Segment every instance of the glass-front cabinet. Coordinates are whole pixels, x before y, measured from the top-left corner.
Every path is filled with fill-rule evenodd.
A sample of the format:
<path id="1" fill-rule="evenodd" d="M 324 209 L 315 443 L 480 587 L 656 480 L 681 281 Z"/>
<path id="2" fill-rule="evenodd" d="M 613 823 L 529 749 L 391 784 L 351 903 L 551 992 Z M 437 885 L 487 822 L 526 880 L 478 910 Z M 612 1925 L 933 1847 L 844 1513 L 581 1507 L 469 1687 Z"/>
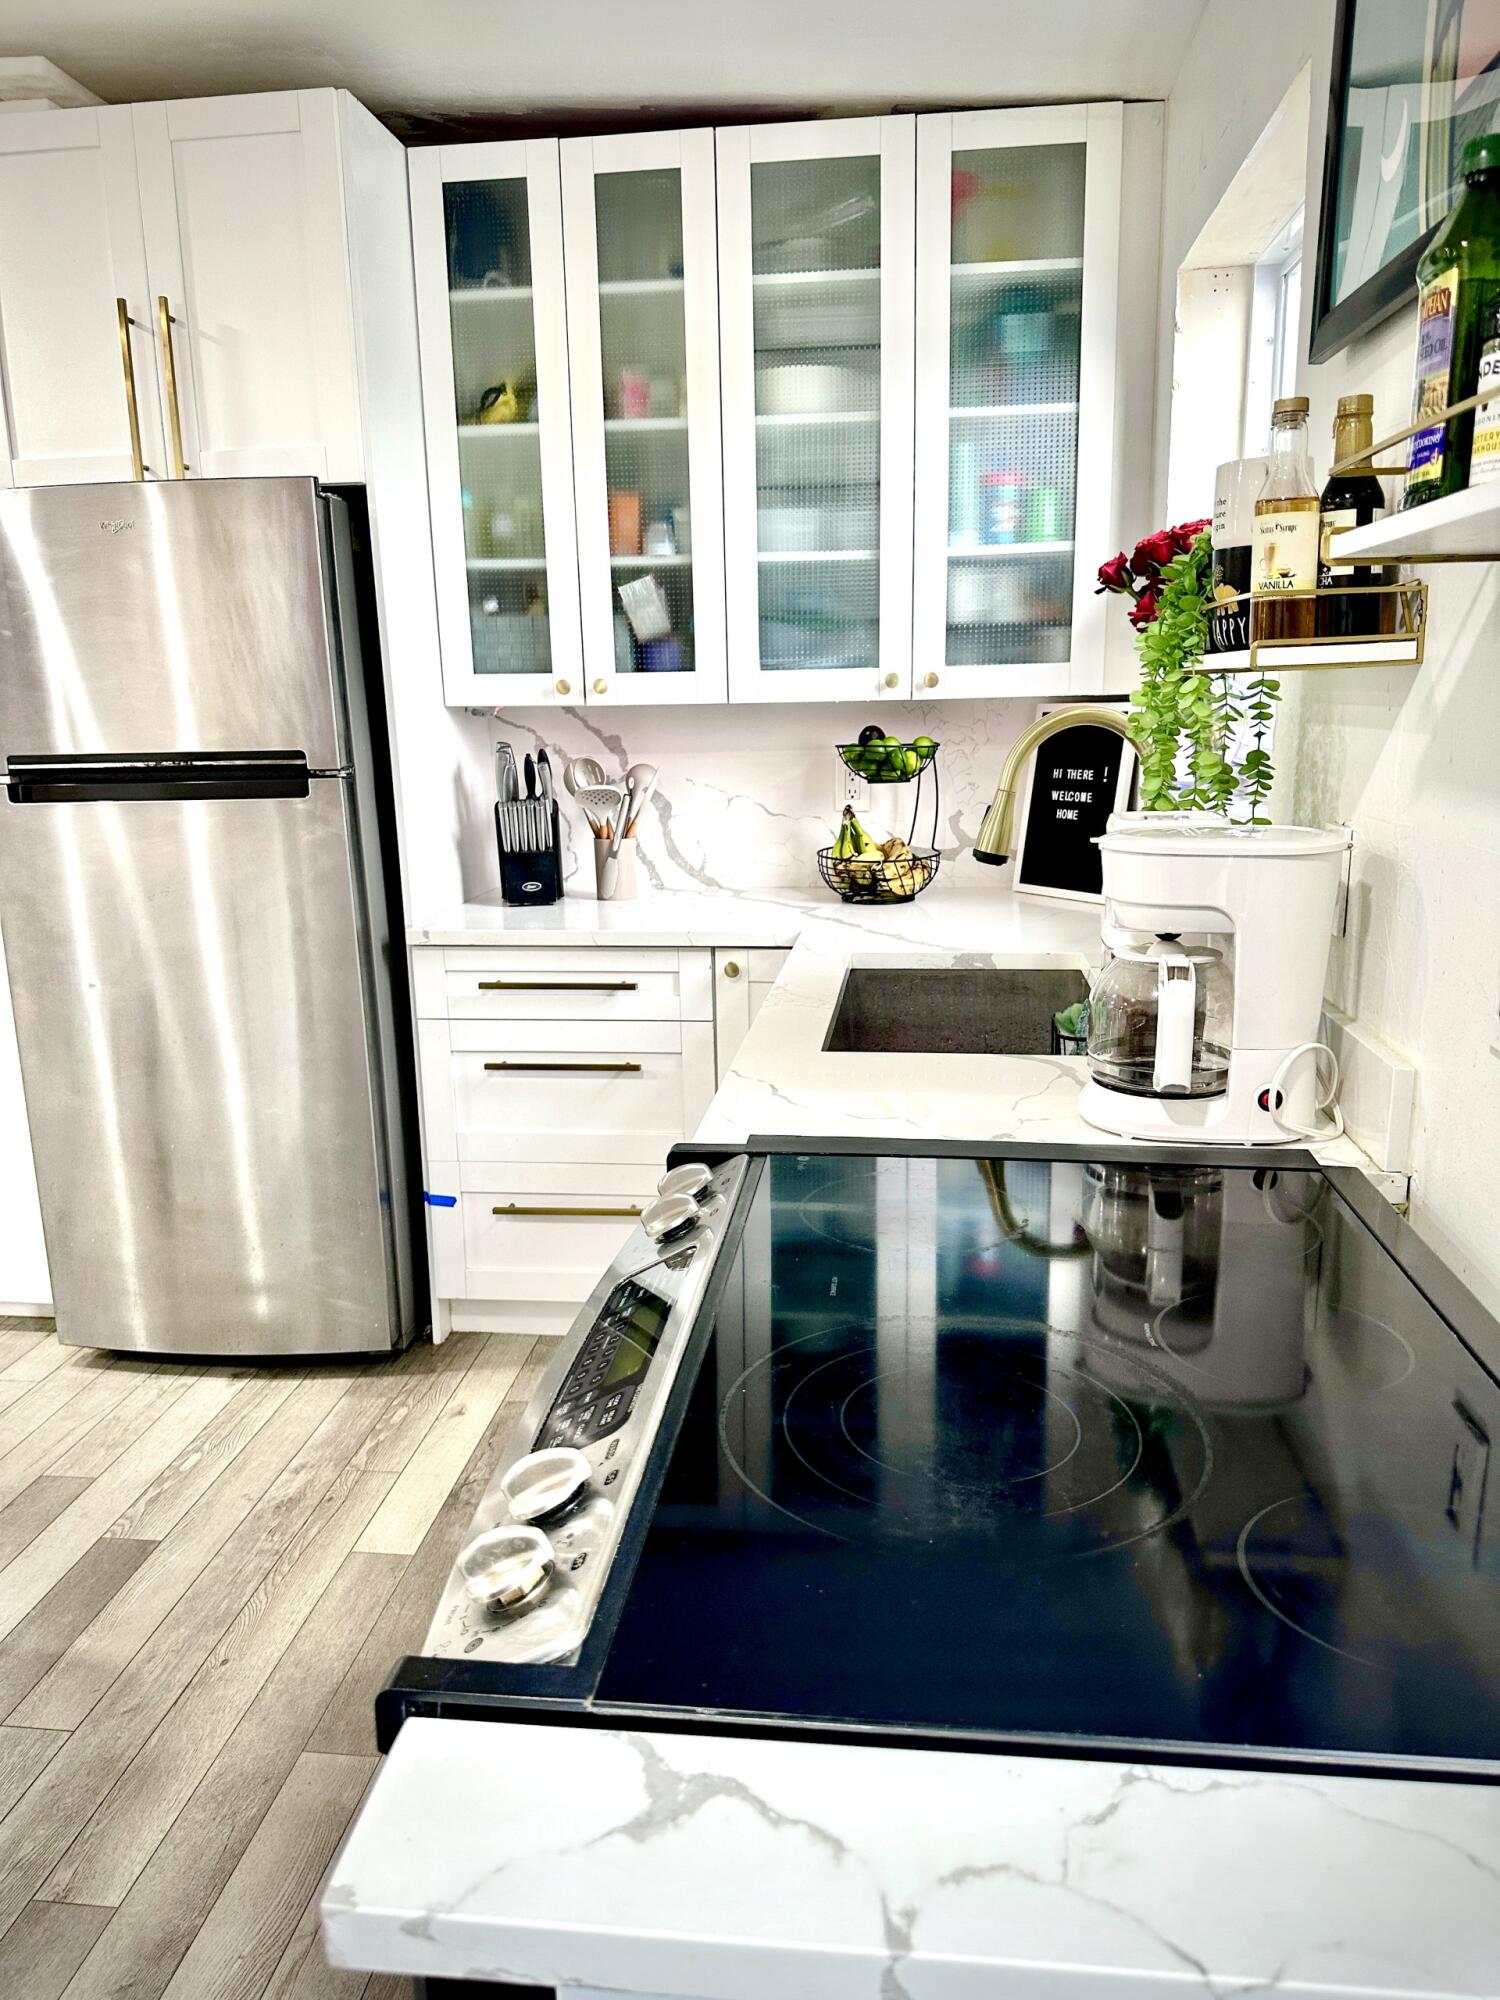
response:
<path id="1" fill-rule="evenodd" d="M 564 140 L 561 149 L 575 491 L 585 694 L 590 703 L 723 701 L 726 692 L 717 270 L 713 133 L 700 130 Z"/>
<path id="2" fill-rule="evenodd" d="M 910 692 L 915 121 L 908 116 L 720 129 L 717 138 L 725 553 L 731 699 L 759 701 L 898 698 Z"/>
<path id="3" fill-rule="evenodd" d="M 1119 104 L 875 117 L 414 150 L 410 167 L 429 483 L 446 699 L 471 706 L 1048 697 L 1105 692 L 1105 601 L 1092 592 L 1096 567 L 1140 519 L 1143 453 L 1118 435 L 1116 384 L 1138 404 L 1151 364 L 1131 318 L 1151 309 L 1150 246 L 1122 194 L 1125 118 Z"/>
<path id="4" fill-rule="evenodd" d="M 1114 406 L 1122 138 L 1120 105 L 931 114 L 918 119 L 913 691 L 934 698 L 1104 692 L 1104 618 L 1093 588 L 1096 566 L 1111 553 Z"/>
<path id="5" fill-rule="evenodd" d="M 410 171 L 429 483 L 445 694 L 450 704 L 569 703 L 583 699 L 558 144 L 546 139 L 413 150 Z"/>

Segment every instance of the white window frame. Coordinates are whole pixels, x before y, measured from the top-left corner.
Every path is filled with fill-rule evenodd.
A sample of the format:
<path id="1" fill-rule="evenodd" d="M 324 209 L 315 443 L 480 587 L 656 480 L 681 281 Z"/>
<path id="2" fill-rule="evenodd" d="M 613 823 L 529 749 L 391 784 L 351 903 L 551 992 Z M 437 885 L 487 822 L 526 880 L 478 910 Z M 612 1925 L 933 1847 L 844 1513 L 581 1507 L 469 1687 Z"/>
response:
<path id="1" fill-rule="evenodd" d="M 1297 350 L 1304 221 L 1304 210 L 1300 206 L 1269 244 L 1255 266 L 1247 350 L 1242 447 L 1245 456 L 1262 456 L 1269 451 L 1272 405 L 1278 398 L 1295 393 L 1300 360 Z"/>

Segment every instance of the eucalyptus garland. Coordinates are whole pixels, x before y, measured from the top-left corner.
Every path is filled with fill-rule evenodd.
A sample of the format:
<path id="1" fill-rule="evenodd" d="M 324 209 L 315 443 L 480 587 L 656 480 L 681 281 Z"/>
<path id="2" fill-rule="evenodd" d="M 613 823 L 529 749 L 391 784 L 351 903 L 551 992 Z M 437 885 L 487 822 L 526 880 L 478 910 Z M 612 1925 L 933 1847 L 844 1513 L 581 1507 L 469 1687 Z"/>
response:
<path id="1" fill-rule="evenodd" d="M 1130 594 L 1141 667 L 1140 683 L 1131 700 L 1131 722 L 1139 753 L 1141 806 L 1150 813 L 1207 809 L 1253 824 L 1267 824 L 1261 811 L 1275 776 L 1267 745 L 1280 684 L 1261 673 L 1247 681 L 1204 669 L 1212 588 L 1211 539 L 1204 521 L 1145 537 L 1129 558 L 1123 553 L 1099 569 L 1100 589 Z M 1234 761 L 1233 751 L 1248 727 L 1251 748 Z"/>

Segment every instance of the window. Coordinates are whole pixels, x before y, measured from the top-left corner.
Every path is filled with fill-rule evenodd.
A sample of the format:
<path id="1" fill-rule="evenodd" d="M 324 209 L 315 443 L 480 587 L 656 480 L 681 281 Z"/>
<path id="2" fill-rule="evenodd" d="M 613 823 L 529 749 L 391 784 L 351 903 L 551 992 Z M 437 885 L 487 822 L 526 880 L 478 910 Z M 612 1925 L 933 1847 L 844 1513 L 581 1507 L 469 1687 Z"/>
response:
<path id="1" fill-rule="evenodd" d="M 1249 334 L 1242 448 L 1245 456 L 1263 455 L 1269 448 L 1272 407 L 1275 400 L 1295 393 L 1298 361 L 1297 338 L 1301 301 L 1303 209 L 1299 208 L 1255 265 Z"/>

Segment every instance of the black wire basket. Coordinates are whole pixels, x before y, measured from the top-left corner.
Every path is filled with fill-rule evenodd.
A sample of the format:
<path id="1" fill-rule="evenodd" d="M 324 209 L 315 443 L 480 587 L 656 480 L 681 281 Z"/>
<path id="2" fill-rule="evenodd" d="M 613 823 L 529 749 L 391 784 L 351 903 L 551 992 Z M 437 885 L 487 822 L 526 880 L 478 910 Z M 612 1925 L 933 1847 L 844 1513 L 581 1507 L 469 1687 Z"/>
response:
<path id="1" fill-rule="evenodd" d="M 938 742 L 889 744 L 882 742 L 865 746 L 858 743 L 836 745 L 838 753 L 845 766 L 871 784 L 905 783 L 920 775 L 932 763 L 939 747 Z"/>
<path id="2" fill-rule="evenodd" d="M 915 848 L 903 857 L 888 859 L 876 856 L 843 859 L 835 857 L 831 846 L 818 850 L 818 864 L 822 879 L 844 902 L 872 904 L 910 901 L 934 880 L 940 864 L 940 854 L 936 848 Z"/>

